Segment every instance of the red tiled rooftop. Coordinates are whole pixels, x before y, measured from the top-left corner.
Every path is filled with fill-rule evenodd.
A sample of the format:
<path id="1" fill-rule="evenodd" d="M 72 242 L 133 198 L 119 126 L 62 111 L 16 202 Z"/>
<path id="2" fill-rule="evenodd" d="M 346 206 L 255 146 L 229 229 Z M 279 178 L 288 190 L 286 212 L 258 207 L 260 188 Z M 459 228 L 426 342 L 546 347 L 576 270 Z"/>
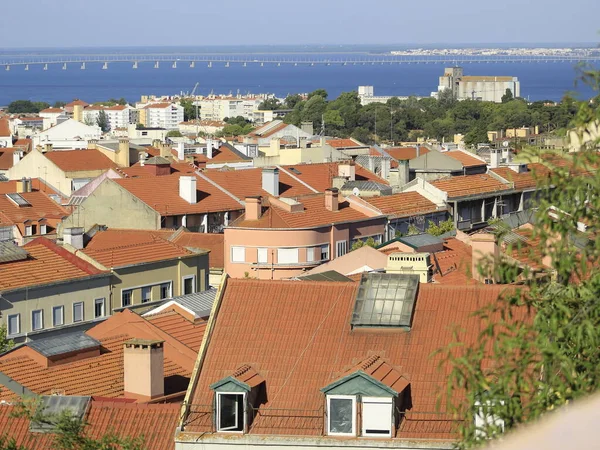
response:
<path id="1" fill-rule="evenodd" d="M 66 172 L 79 171 L 84 171 L 105 170 L 117 167 L 115 163 L 111 161 L 108 157 L 98 150 L 92 149 L 80 150 L 54 151 L 45 153 L 46 157 L 61 169 Z"/>
<path id="2" fill-rule="evenodd" d="M 170 310 L 151 315 L 145 317 L 151 323 L 167 333 L 188 347 L 195 351 L 199 350 L 203 337 L 206 326 L 206 321 L 202 320 L 192 322 L 174 310 Z"/>
<path id="3" fill-rule="evenodd" d="M 73 108 L 73 106 L 78 105 L 85 107 L 89 105 L 87 102 L 77 99 L 65 105 L 65 108 Z"/>
<path id="4" fill-rule="evenodd" d="M 52 108 L 47 108 L 45 109 L 40 111 L 40 113 L 46 113 L 59 114 L 64 112 L 64 110 L 60 108 L 56 108 L 50 107 Z"/>
<path id="5" fill-rule="evenodd" d="M 550 174 L 550 170 L 542 164 L 538 163 L 528 164 L 528 172 L 518 173 L 507 167 L 502 167 L 494 169 L 490 170 L 510 183 L 514 183 L 514 187 L 518 190 L 535 188 L 542 179 Z"/>
<path id="6" fill-rule="evenodd" d="M 8 118 L 4 117 L 0 117 L 0 137 L 10 137 L 12 134 L 10 130 Z"/>
<path id="7" fill-rule="evenodd" d="M 206 249 L 210 251 L 209 258 L 209 266 L 212 268 L 224 268 L 224 234 L 208 233 L 182 232 L 175 237 L 172 241 L 182 247 L 189 248 Z"/>
<path id="8" fill-rule="evenodd" d="M 462 164 L 465 168 L 486 165 L 486 162 L 474 156 L 472 156 L 460 150 L 445 152 L 445 155 L 454 159 Z"/>
<path id="9" fill-rule="evenodd" d="M 38 178 L 31 178 L 32 192 L 41 191 L 49 195 L 53 194 L 62 195 L 58 192 L 53 189 L 49 186 L 42 180 Z M 21 180 L 10 180 L 8 181 L 0 181 L 0 194 L 16 193 L 18 189 L 17 184 Z"/>
<path id="10" fill-rule="evenodd" d="M 330 139 L 325 142 L 332 147 L 337 148 L 359 147 L 363 147 L 364 145 L 358 142 L 353 139 Z"/>
<path id="11" fill-rule="evenodd" d="M 3 217 L 2 224 L 23 224 L 27 219 L 36 222 L 41 218 L 50 219 L 61 219 L 69 215 L 68 211 L 49 197 L 47 194 L 41 191 L 33 191 L 20 194 L 22 198 L 29 202 L 30 206 L 18 206 L 4 194 L 0 194 L 0 212 L 2 212 Z"/>
<path id="12" fill-rule="evenodd" d="M 455 176 L 442 179 L 431 182 L 433 186 L 443 191 L 448 193 L 448 198 L 454 198 L 472 195 L 476 195 L 511 190 L 510 186 L 506 185 L 490 175 L 485 174 L 473 175 Z"/>
<path id="13" fill-rule="evenodd" d="M 473 279 L 472 266 L 472 248 L 468 245 L 455 238 L 445 239 L 444 246 L 444 250 L 435 253 L 434 264 L 434 270 L 440 269 L 434 276 L 434 282 L 446 285 L 462 285 L 479 284 Z"/>
<path id="14" fill-rule="evenodd" d="M 386 148 L 385 151 L 393 158 L 399 161 L 404 160 L 409 160 L 413 159 L 417 157 L 417 151 L 416 147 L 395 147 L 393 148 Z M 431 152 L 428 148 L 424 147 L 420 147 L 419 152 L 419 156 Z"/>
<path id="15" fill-rule="evenodd" d="M 247 162 L 252 160 L 244 156 L 231 149 L 227 145 L 223 144 L 219 149 L 213 149 L 212 158 L 209 159 L 206 155 L 202 154 L 194 154 L 193 156 L 195 161 L 200 164 L 219 164 L 226 163 Z"/>
<path id="16" fill-rule="evenodd" d="M 407 192 L 390 195 L 367 198 L 363 199 L 386 215 L 396 217 L 403 217 L 418 214 L 425 214 L 437 211 L 437 205 L 416 192 Z"/>

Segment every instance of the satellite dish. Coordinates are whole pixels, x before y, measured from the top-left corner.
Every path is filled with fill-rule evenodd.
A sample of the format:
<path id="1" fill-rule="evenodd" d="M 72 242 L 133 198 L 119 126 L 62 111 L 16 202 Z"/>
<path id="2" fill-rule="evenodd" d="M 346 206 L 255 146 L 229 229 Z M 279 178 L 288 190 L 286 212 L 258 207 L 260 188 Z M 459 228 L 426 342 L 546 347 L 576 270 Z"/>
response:
<path id="1" fill-rule="evenodd" d="M 360 192 L 358 188 L 356 187 L 354 187 L 352 191 L 352 194 L 356 196 L 359 196 Z"/>
<path id="2" fill-rule="evenodd" d="M 502 145 L 504 146 L 502 147 L 506 147 L 505 148 L 509 146 L 509 141 L 503 141 Z"/>

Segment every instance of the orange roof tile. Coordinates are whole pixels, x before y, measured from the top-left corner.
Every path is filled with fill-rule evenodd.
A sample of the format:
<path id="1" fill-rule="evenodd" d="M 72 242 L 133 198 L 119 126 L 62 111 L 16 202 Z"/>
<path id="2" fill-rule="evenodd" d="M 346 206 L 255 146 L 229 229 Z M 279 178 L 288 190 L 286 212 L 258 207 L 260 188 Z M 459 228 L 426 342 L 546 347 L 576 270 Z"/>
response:
<path id="1" fill-rule="evenodd" d="M 32 190 L 33 192 L 37 191 L 41 191 L 49 195 L 63 195 L 56 191 L 44 182 L 44 180 L 37 178 L 31 178 Z M 11 180 L 7 181 L 0 181 L 0 194 L 4 194 L 13 193 L 17 192 L 17 184 L 21 180 Z"/>
<path id="2" fill-rule="evenodd" d="M 56 108 L 50 107 L 52 108 L 47 108 L 45 109 L 40 111 L 40 113 L 47 113 L 60 114 L 64 112 L 64 110 L 60 108 Z"/>
<path id="3" fill-rule="evenodd" d="M 144 109 L 164 109 L 169 107 L 173 104 L 171 103 L 157 103 L 153 104 L 150 104 L 144 107 Z"/>
<path id="4" fill-rule="evenodd" d="M 323 192 L 327 189 L 333 187 L 333 177 L 337 177 L 339 172 L 339 166 L 342 162 L 303 164 L 282 166 L 285 170 L 293 174 L 294 176 L 310 186 L 318 192 Z M 372 181 L 387 185 L 388 181 L 371 172 L 359 164 L 355 164 L 355 179 L 358 181 Z M 295 169 L 298 173 L 290 169 Z"/>
<path id="5" fill-rule="evenodd" d="M 155 324 L 128 310 L 115 314 L 87 331 L 86 334 L 100 342 L 103 350 L 100 354 L 73 361 L 67 361 L 47 367 L 42 362 L 44 357 L 28 346 L 22 346 L 0 356 L 0 370 L 7 375 L 37 394 L 50 394 L 53 389 L 64 391 L 65 395 L 90 395 L 111 398 L 124 396 L 123 356 L 124 342 L 133 338 L 160 340 L 164 341 L 164 359 L 165 395 L 181 392 L 185 390 L 195 362 L 196 352 Z M 12 393 L 3 387 L 0 391 L 0 399 L 12 398 Z M 201 330 L 196 330 L 201 335 Z"/>
<path id="6" fill-rule="evenodd" d="M 5 170 L 7 170 L 13 167 L 13 154 L 15 149 L 13 148 L 9 148 L 7 149 L 3 149 L 0 153 L 0 169 Z"/>
<path id="7" fill-rule="evenodd" d="M 324 402 L 321 390 L 370 356 L 385 355 L 385 361 L 410 382 L 412 406 L 395 437 L 408 438 L 455 439 L 453 416 L 444 414 L 443 401 L 440 415 L 418 416 L 436 410 L 438 394 L 444 392 L 449 368 L 445 366 L 439 368 L 439 358 L 430 357 L 432 352 L 454 341 L 453 325 L 458 324 L 465 330 L 460 339 L 467 344 L 474 343 L 483 325 L 473 312 L 496 301 L 506 287 L 485 285 L 469 286 L 445 286 L 420 284 L 411 331 L 351 328 L 350 324 L 359 283 L 272 281 L 229 279 L 224 293 L 204 361 L 190 402 L 195 405 L 212 405 L 214 395 L 208 386 L 226 377 L 245 364 L 251 364 L 266 380 L 267 402 L 259 407 L 262 412 L 250 426 L 250 434 L 312 435 L 321 437 L 323 430 Z M 185 432 L 211 432 L 209 419 L 203 421 L 201 415 L 190 412 Z M 268 413 L 270 409 L 279 411 L 277 420 Z M 281 414 L 290 409 L 295 410 L 281 421 Z"/>
<path id="8" fill-rule="evenodd" d="M 12 136 L 9 125 L 9 121 L 7 117 L 0 117 L 0 137 L 8 137 Z"/>
<path id="9" fill-rule="evenodd" d="M 353 139 L 330 139 L 325 142 L 332 147 L 337 148 L 359 147 L 364 147 L 364 145 L 358 142 Z"/>
<path id="10" fill-rule="evenodd" d="M 118 167 L 117 165 L 101 152 L 95 149 L 89 149 L 85 150 L 52 151 L 45 153 L 45 156 L 62 170 L 66 172 L 79 171 L 105 170 Z"/>
<path id="11" fill-rule="evenodd" d="M 206 326 L 206 321 L 202 320 L 192 322 L 174 310 L 169 310 L 146 316 L 146 319 L 151 323 L 167 333 L 188 347 L 195 351 L 199 350 L 203 337 Z"/>
<path id="12" fill-rule="evenodd" d="M 438 207 L 432 202 L 416 192 L 406 192 L 391 195 L 366 198 L 364 200 L 386 215 L 394 217 L 402 217 L 411 216 L 417 214 L 425 214 L 437 211 Z"/>
<path id="13" fill-rule="evenodd" d="M 173 450 L 175 446 L 173 431 L 177 425 L 181 405 L 175 404 L 144 404 L 102 400 L 98 401 L 92 400 L 84 417 L 86 435 L 94 439 L 99 439 L 110 433 L 122 438 L 143 436 L 144 448 L 151 448 L 157 450 Z M 54 447 L 54 433 L 36 433 L 29 430 L 30 420 L 22 416 L 14 416 L 18 408 L 9 404 L 1 404 L 0 409 L 0 428 L 8 439 L 14 439 L 16 445 L 32 450 L 45 450 Z"/>
<path id="14" fill-rule="evenodd" d="M 148 263 L 190 256 L 195 254 L 174 243 L 160 237 L 154 231 L 110 229 L 97 232 L 82 251 L 88 256 L 108 268 L 122 267 L 135 264 Z"/>
<path id="15" fill-rule="evenodd" d="M 63 217 L 69 216 L 69 212 L 64 208 L 53 200 L 45 193 L 41 191 L 26 192 L 19 195 L 28 202 L 31 206 L 18 206 L 4 194 L 0 194 L 0 211 L 2 215 L 0 222 L 3 225 L 23 224 L 27 220 L 31 221 L 35 223 L 42 219 L 57 219 L 52 221 L 53 228 Z M 38 227 L 37 234 L 40 231 Z M 48 233 L 53 230 L 47 230 Z"/>
<path id="16" fill-rule="evenodd" d="M 222 144 L 219 149 L 213 149 L 213 153 L 212 158 L 209 159 L 206 155 L 202 154 L 193 154 L 194 159 L 197 163 L 212 164 L 232 163 L 239 162 L 246 162 L 251 161 L 251 159 L 240 153 L 235 150 L 235 148 L 229 148 L 229 144 Z"/>
<path id="17" fill-rule="evenodd" d="M 454 176 L 430 182 L 433 186 L 448 193 L 448 198 L 453 198 L 490 193 L 505 191 L 513 189 L 490 175 L 474 175 Z"/>
<path id="18" fill-rule="evenodd" d="M 224 268 L 224 234 L 206 233 L 183 232 L 178 234 L 172 241 L 182 247 L 189 248 L 206 249 L 210 251 L 209 258 L 209 266 L 212 268 Z"/>
<path id="19" fill-rule="evenodd" d="M 181 173 L 174 174 L 157 177 L 118 179 L 114 181 L 159 213 L 163 216 L 169 216 L 185 214 L 195 214 L 225 211 L 236 211 L 244 209 L 242 205 L 222 190 L 197 175 L 197 203 L 191 204 L 179 196 L 179 180 Z M 160 184 L 160 189 L 156 189 L 158 180 Z"/>
<path id="20" fill-rule="evenodd" d="M 87 102 L 77 99 L 65 105 L 65 108 L 71 108 L 76 105 L 80 105 L 84 107 L 85 107 L 89 105 Z"/>
<path id="21" fill-rule="evenodd" d="M 413 159 L 417 157 L 416 147 L 395 147 L 391 148 L 386 148 L 385 151 L 393 158 L 399 161 L 402 160 L 409 160 Z M 419 156 L 430 152 L 428 148 L 424 147 L 420 147 L 419 152 Z"/>
<path id="22" fill-rule="evenodd" d="M 23 247 L 29 254 L 29 258 L 19 261 L 8 262 L 0 264 L 0 289 L 7 291 L 20 288 L 59 282 L 66 282 L 72 280 L 105 274 L 92 265 L 72 254 L 44 237 L 39 237 L 30 242 Z"/>
<path id="23" fill-rule="evenodd" d="M 457 150 L 455 151 L 449 151 L 444 153 L 445 155 L 454 159 L 459 162 L 465 167 L 474 167 L 479 166 L 486 165 L 486 162 L 481 160 L 480 159 L 470 155 L 463 151 Z"/>
<path id="24" fill-rule="evenodd" d="M 545 165 L 538 163 L 528 164 L 528 171 L 521 173 L 516 172 L 507 167 L 502 167 L 494 169 L 490 170 L 510 183 L 514 183 L 514 187 L 518 190 L 535 188 L 542 179 L 550 174 L 550 170 Z"/>
<path id="25" fill-rule="evenodd" d="M 13 143 L 13 147 L 22 149 L 26 152 L 25 153 L 29 152 L 32 148 L 33 147 L 33 143 L 32 139 L 26 138 L 22 138 L 17 140 Z"/>
<path id="26" fill-rule="evenodd" d="M 446 285 L 460 285 L 479 284 L 473 279 L 472 266 L 472 248 L 468 245 L 454 238 L 451 238 L 444 241 L 444 250 L 434 254 L 433 260 L 435 273 L 434 276 L 434 282 Z"/>

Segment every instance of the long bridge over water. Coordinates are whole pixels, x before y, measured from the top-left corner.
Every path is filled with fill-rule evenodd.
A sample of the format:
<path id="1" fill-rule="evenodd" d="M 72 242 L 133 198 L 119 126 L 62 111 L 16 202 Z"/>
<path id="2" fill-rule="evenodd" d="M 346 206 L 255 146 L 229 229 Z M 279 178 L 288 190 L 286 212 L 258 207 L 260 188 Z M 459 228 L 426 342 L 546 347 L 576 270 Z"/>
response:
<path id="1" fill-rule="evenodd" d="M 0 66 L 7 70 L 15 69 L 28 70 L 32 66 L 42 66 L 45 71 L 52 65 L 59 65 L 65 70 L 69 68 L 86 69 L 90 64 L 95 65 L 100 64 L 103 69 L 108 69 L 112 63 L 129 63 L 134 70 L 141 64 L 150 64 L 155 68 L 166 66 L 174 68 L 185 67 L 193 68 L 201 64 L 211 67 L 217 65 L 228 67 L 256 65 L 262 66 L 269 65 L 315 66 L 320 65 L 384 65 L 407 64 L 435 64 L 454 65 L 492 63 L 549 63 L 570 62 L 574 64 L 585 62 L 595 64 L 600 63 L 600 53 L 586 55 L 557 55 L 553 54 L 527 55 L 409 55 L 396 56 L 394 55 L 340 54 L 317 53 L 311 54 L 273 54 L 261 53 L 239 54 L 175 53 L 146 53 L 138 54 L 112 53 L 110 54 L 22 54 L 0 55 Z"/>

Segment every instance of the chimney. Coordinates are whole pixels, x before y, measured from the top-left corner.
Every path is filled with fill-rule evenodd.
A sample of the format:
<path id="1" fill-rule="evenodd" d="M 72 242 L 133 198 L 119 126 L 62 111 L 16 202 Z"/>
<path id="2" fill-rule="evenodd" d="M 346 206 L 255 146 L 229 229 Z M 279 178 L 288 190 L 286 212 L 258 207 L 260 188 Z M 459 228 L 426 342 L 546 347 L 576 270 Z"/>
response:
<path id="1" fill-rule="evenodd" d="M 500 158 L 501 150 L 499 149 L 490 149 L 490 167 L 491 169 L 495 169 L 499 167 L 500 165 Z"/>
<path id="2" fill-rule="evenodd" d="M 116 164 L 122 167 L 129 168 L 130 166 L 129 138 L 119 138 L 118 145 L 118 149 L 116 155 Z"/>
<path id="3" fill-rule="evenodd" d="M 306 137 L 300 137 L 299 140 L 299 147 L 302 148 L 307 148 L 308 146 Z"/>
<path id="4" fill-rule="evenodd" d="M 138 157 L 140 165 L 141 166 L 143 167 L 145 165 L 146 157 L 147 155 L 145 151 L 141 151 L 140 153 L 139 151 Z"/>
<path id="5" fill-rule="evenodd" d="M 275 167 L 266 167 L 262 169 L 262 189 L 269 193 L 271 195 L 277 197 L 279 196 L 279 169 Z"/>
<path id="6" fill-rule="evenodd" d="M 391 159 L 389 158 L 385 157 L 381 159 L 381 173 L 380 175 L 382 179 L 388 180 L 390 175 Z"/>
<path id="7" fill-rule="evenodd" d="M 73 106 L 73 119 L 77 121 L 82 123 L 84 122 L 83 117 L 83 106 L 78 104 L 77 104 Z"/>
<path id="8" fill-rule="evenodd" d="M 272 138 L 270 142 L 270 147 L 271 153 L 273 156 L 278 155 L 281 147 L 281 140 L 278 138 Z"/>
<path id="9" fill-rule="evenodd" d="M 171 147 L 165 143 L 160 142 L 160 156 L 169 160 L 171 160 L 172 155 L 171 151 Z"/>
<path id="10" fill-rule="evenodd" d="M 154 139 L 152 142 L 152 147 L 156 148 L 156 149 L 160 150 L 162 142 L 158 139 Z"/>
<path id="11" fill-rule="evenodd" d="M 305 122 L 301 122 L 301 131 L 302 131 L 310 135 L 311 137 L 314 133 L 313 124 L 313 122 L 307 121 L 303 121 Z"/>
<path id="12" fill-rule="evenodd" d="M 325 147 L 326 143 L 326 138 L 323 136 L 321 136 L 320 139 L 320 147 Z"/>
<path id="13" fill-rule="evenodd" d="M 80 250 L 84 247 L 83 243 L 83 239 L 84 229 L 81 227 L 73 227 L 69 228 L 65 228 L 63 234 L 63 243 L 70 245 L 76 249 Z"/>
<path id="14" fill-rule="evenodd" d="M 416 150 L 415 158 L 418 158 L 420 155 L 420 145 L 418 144 L 417 143 L 415 148 Z"/>
<path id="15" fill-rule="evenodd" d="M 87 148 L 91 150 L 92 149 L 97 149 L 97 145 L 98 141 L 97 139 L 90 139 L 89 141 L 88 139 L 88 144 Z"/>
<path id="16" fill-rule="evenodd" d="M 339 192 L 337 188 L 329 188 L 325 190 L 325 206 L 327 210 L 334 212 L 339 210 L 339 197 L 338 199 Z"/>
<path id="17" fill-rule="evenodd" d="M 21 151 L 20 150 L 17 150 L 13 151 L 13 166 L 14 166 L 19 162 L 23 155 Z"/>
<path id="18" fill-rule="evenodd" d="M 473 278 L 484 283 L 486 280 L 491 280 L 495 282 L 495 264 L 499 256 L 499 250 L 496 244 L 496 238 L 493 234 L 487 233 L 476 233 L 471 236 L 472 258 L 472 274 Z"/>
<path id="19" fill-rule="evenodd" d="M 195 176 L 181 176 L 179 179 L 179 193 L 180 197 L 186 201 L 191 204 L 197 204 L 197 180 Z"/>
<path id="20" fill-rule="evenodd" d="M 213 143 L 212 139 L 208 138 L 210 139 L 206 139 L 206 156 L 208 159 L 212 159 L 213 157 Z"/>
<path id="21" fill-rule="evenodd" d="M 180 161 L 184 161 L 185 159 L 185 146 L 184 142 L 179 142 L 177 146 L 177 150 L 178 158 Z"/>
<path id="22" fill-rule="evenodd" d="M 44 153 L 49 152 L 51 152 L 53 149 L 53 144 L 51 143 L 46 143 L 44 146 Z"/>
<path id="23" fill-rule="evenodd" d="M 164 396 L 164 341 L 160 340 L 132 339 L 124 342 L 123 358 L 124 384 L 124 393 L 125 397 L 134 398 L 138 400 L 146 401 Z"/>
<path id="24" fill-rule="evenodd" d="M 355 181 L 355 165 L 353 161 L 349 161 L 351 162 L 340 163 L 338 166 L 338 176 L 345 177 L 350 181 Z"/>
<path id="25" fill-rule="evenodd" d="M 408 183 L 410 175 L 409 168 L 409 160 L 398 160 L 397 177 L 397 187 L 401 187 Z"/>
<path id="26" fill-rule="evenodd" d="M 258 220 L 261 216 L 262 211 L 261 202 L 261 196 L 255 197 L 245 197 L 245 220 Z"/>

